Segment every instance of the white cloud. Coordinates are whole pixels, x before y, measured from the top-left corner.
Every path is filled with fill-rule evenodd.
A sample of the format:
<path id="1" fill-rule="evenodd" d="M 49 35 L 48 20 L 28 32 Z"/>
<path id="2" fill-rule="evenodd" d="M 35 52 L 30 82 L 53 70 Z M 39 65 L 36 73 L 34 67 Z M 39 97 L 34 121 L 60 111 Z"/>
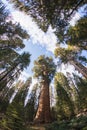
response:
<path id="1" fill-rule="evenodd" d="M 8 9 L 10 10 L 12 15 L 15 22 L 19 22 L 24 29 L 26 29 L 29 34 L 31 39 L 32 39 L 32 43 L 35 44 L 39 44 L 44 47 L 48 50 L 52 52 L 54 52 L 55 46 L 56 48 L 57 38 L 54 33 L 55 30 L 51 28 L 53 27 L 49 26 L 48 31 L 46 33 L 41 30 L 38 26 L 33 20 L 34 19 L 30 18 L 32 17 L 18 10 L 16 10 L 13 8 L 13 4 L 7 4 L 9 3 L 5 0 L 2 1 L 7 5 L 7 9 Z"/>
<path id="2" fill-rule="evenodd" d="M 26 29 L 29 34 L 31 39 L 32 39 L 32 43 L 35 44 L 39 44 L 47 49 L 47 50 L 52 52 L 53 54 L 54 52 L 54 50 L 56 46 L 57 40 L 57 38 L 55 34 L 54 33 L 55 30 L 51 28 L 53 27 L 49 26 L 48 31 L 46 33 L 42 31 L 31 17 L 31 16 L 28 15 L 18 10 L 16 10 L 13 8 L 13 4 L 7 4 L 9 3 L 5 0 L 3 0 L 4 4 L 5 2 L 7 6 L 10 10 L 12 14 L 14 21 L 19 22 L 24 29 Z M 74 26 L 77 20 L 80 19 L 80 14 L 77 12 L 74 16 L 70 22 L 70 25 Z"/>
<path id="3" fill-rule="evenodd" d="M 7 4 L 9 3 L 5 0 L 2 1 L 4 2 L 8 5 L 9 10 L 10 9 L 15 22 L 19 22 L 24 29 L 26 29 L 29 34 L 33 44 L 39 44 L 44 47 L 48 50 L 52 52 L 53 54 L 54 52 L 54 50 L 56 46 L 57 40 L 57 38 L 54 33 L 55 29 L 54 31 L 50 25 L 46 33 L 41 30 L 33 20 L 32 18 L 24 13 L 17 10 L 14 10 L 11 4 L 9 5 Z M 65 68 L 64 63 L 62 66 L 61 72 L 66 73 L 66 71 L 70 72 L 71 74 L 74 70 L 74 69 L 71 65 L 67 65 L 69 66 Z M 70 24 L 74 26 L 76 22 L 80 17 L 80 14 L 77 12 L 70 22 Z M 21 74 L 20 79 L 24 79 L 24 80 L 29 77 L 29 75 L 23 71 L 22 76 Z M 33 80 L 33 83 L 37 82 Z M 33 85 L 32 83 L 31 87 Z"/>
<path id="4" fill-rule="evenodd" d="M 55 46 L 56 48 L 57 38 L 54 33 L 55 29 L 54 31 L 50 25 L 46 33 L 41 30 L 33 20 L 31 17 L 22 12 L 17 11 L 13 11 L 15 12 L 12 12 L 12 15 L 15 21 L 19 22 L 24 29 L 26 29 L 29 34 L 31 39 L 33 40 L 32 43 L 35 44 L 39 44 L 43 46 L 44 47 L 46 47 L 46 49 L 52 52 L 54 52 Z"/>

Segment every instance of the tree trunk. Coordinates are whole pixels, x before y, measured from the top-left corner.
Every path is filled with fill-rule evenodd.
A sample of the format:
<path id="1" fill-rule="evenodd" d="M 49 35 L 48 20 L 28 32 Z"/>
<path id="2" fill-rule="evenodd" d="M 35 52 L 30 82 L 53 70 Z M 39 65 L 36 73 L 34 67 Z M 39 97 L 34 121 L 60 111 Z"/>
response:
<path id="1" fill-rule="evenodd" d="M 17 67 L 19 63 L 14 66 L 9 70 L 7 72 L 5 75 L 2 75 L 4 76 L 0 78 L 0 82 L 10 73 Z"/>
<path id="2" fill-rule="evenodd" d="M 48 83 L 44 81 L 43 85 L 42 86 L 41 95 L 40 96 L 38 109 L 34 120 L 35 123 L 47 123 L 51 121 L 50 108 L 50 102 L 49 89 L 49 83 Z"/>
<path id="3" fill-rule="evenodd" d="M 1 92 L 3 88 L 7 86 L 6 85 L 10 82 L 11 82 L 10 87 L 14 81 L 14 79 L 15 81 L 18 76 L 19 76 L 20 72 L 20 69 L 18 69 L 18 71 L 17 69 L 15 73 L 12 74 L 14 75 L 12 75 L 9 77 L 10 76 L 6 77 L 8 76 L 4 77 L 5 78 L 1 80 L 0 83 L 0 90 Z"/>
<path id="4" fill-rule="evenodd" d="M 70 14 L 67 16 L 69 17 L 73 14 L 74 10 L 75 12 L 84 0 L 80 0 L 77 4 L 72 10 Z"/>
<path id="5" fill-rule="evenodd" d="M 77 71 L 78 69 L 78 73 L 79 71 L 87 80 L 87 68 L 80 63 L 79 63 L 76 61 L 73 60 L 69 62 L 74 66 Z"/>

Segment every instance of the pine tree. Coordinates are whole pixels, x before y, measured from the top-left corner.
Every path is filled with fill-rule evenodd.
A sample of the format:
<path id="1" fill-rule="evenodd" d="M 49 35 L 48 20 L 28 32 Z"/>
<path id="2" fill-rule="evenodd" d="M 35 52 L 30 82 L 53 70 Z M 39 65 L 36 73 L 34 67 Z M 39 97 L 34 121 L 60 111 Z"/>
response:
<path id="1" fill-rule="evenodd" d="M 21 71 L 29 65 L 30 59 L 30 54 L 26 53 L 25 55 L 25 53 L 21 55 L 18 54 L 16 50 L 16 49 L 20 48 L 20 49 L 24 48 L 23 39 L 25 39 L 29 38 L 29 37 L 26 31 L 22 29 L 22 26 L 21 28 L 20 24 L 15 23 L 13 24 L 12 20 L 11 22 L 11 17 L 9 17 L 10 12 L 7 11 L 5 6 L 1 1 L 0 4 L 0 66 L 1 70 L 0 75 L 0 92 L 8 83 L 8 86 L 12 84 L 16 78 L 18 78 L 20 74 L 20 70 Z M 22 61 L 23 59 L 23 63 Z"/>
<path id="2" fill-rule="evenodd" d="M 23 71 L 25 67 L 26 69 L 30 62 L 30 54 L 29 53 L 25 53 L 24 51 L 24 53 L 20 55 L 15 59 L 11 65 L 12 66 L 9 66 L 3 75 L 1 73 L 0 80 L 0 91 L 8 84 L 10 83 L 10 86 L 14 81 L 14 80 L 18 78 L 22 70 Z M 7 82 L 4 82 L 5 81 Z"/>
<path id="3" fill-rule="evenodd" d="M 74 114 L 74 110 L 73 103 L 72 102 L 70 92 L 71 94 L 70 90 L 67 78 L 61 73 L 56 73 L 55 78 L 55 84 L 57 96 L 56 99 L 57 100 L 56 104 L 57 118 L 59 120 L 63 119 L 67 119 L 71 118 Z"/>

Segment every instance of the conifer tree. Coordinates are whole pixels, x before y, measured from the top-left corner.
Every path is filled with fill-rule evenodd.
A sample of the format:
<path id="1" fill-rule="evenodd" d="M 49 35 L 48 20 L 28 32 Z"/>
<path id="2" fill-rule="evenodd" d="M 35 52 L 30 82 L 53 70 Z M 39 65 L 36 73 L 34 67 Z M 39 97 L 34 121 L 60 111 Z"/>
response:
<path id="1" fill-rule="evenodd" d="M 50 108 L 50 103 L 49 90 L 49 86 L 52 79 L 54 75 L 56 67 L 54 63 L 52 58 L 50 57 L 45 57 L 45 55 L 42 55 L 38 57 L 38 58 L 34 63 L 34 69 L 33 67 L 34 76 L 38 78 L 39 81 L 40 79 L 41 84 L 42 84 L 40 97 L 39 102 L 38 110 L 37 111 L 34 121 L 37 122 L 46 122 L 44 123 L 49 122 L 51 121 Z"/>
<path id="2" fill-rule="evenodd" d="M 72 117 L 74 114 L 74 109 L 72 101 L 70 97 L 71 96 L 70 93 L 71 93 L 70 90 L 67 78 L 61 73 L 56 73 L 55 78 L 55 84 L 57 96 L 56 99 L 57 97 L 56 108 L 57 114 L 57 118 L 58 120 L 63 119 L 67 119 L 68 117 L 68 119 Z"/>
<path id="3" fill-rule="evenodd" d="M 82 65 L 83 64 L 79 62 L 85 62 L 86 64 L 87 60 L 85 57 L 79 55 L 80 53 L 79 47 L 78 49 L 76 46 L 68 46 L 68 48 L 64 48 L 60 47 L 56 48 L 54 54 L 55 52 L 55 56 L 60 58 L 60 61 L 66 63 L 68 62 L 74 66 L 77 71 L 78 69 L 78 73 L 79 71 L 86 79 L 87 77 L 87 68 L 86 67 Z"/>

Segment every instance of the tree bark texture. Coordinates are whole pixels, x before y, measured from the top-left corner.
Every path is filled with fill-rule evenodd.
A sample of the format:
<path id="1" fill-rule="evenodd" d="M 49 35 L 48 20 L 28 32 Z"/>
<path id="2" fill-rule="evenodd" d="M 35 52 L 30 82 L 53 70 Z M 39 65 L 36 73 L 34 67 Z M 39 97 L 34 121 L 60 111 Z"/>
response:
<path id="1" fill-rule="evenodd" d="M 87 68 L 80 63 L 77 62 L 72 60 L 72 61 L 69 62 L 74 66 L 77 71 L 78 69 L 78 73 L 79 71 L 87 80 Z"/>
<path id="2" fill-rule="evenodd" d="M 50 108 L 50 102 L 49 89 L 49 83 L 48 83 L 44 81 L 44 83 L 43 83 L 40 97 L 39 102 L 38 108 L 34 121 L 36 123 L 47 123 L 51 121 Z"/>

